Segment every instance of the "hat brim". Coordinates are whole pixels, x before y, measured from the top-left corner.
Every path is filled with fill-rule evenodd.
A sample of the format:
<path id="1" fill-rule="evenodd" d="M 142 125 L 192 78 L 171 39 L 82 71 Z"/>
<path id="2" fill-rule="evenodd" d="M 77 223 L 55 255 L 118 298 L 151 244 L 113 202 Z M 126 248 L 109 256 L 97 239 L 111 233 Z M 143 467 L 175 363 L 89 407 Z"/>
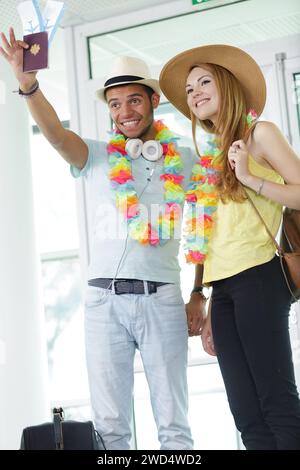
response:
<path id="1" fill-rule="evenodd" d="M 161 91 L 158 80 L 154 79 L 141 79 L 139 80 L 129 81 L 125 81 L 117 83 L 115 83 L 109 86 L 105 87 L 102 88 L 96 91 L 96 96 L 103 101 L 106 102 L 105 92 L 109 89 L 113 87 L 116 87 L 121 85 L 138 84 L 145 85 L 151 88 L 156 93 L 160 95 Z"/>
<path id="2" fill-rule="evenodd" d="M 185 89 L 187 77 L 193 65 L 202 64 L 217 64 L 229 70 L 237 79 L 240 83 L 245 96 L 246 102 L 247 110 L 254 109 L 258 116 L 262 113 L 266 100 L 266 85 L 264 77 L 260 68 L 253 58 L 243 50 L 232 46 L 224 45 L 209 45 L 191 49 L 183 52 L 175 56 L 166 63 L 161 72 L 159 80 L 160 88 L 168 100 L 182 113 L 188 118 L 191 119 L 190 110 L 187 104 L 187 98 Z"/>

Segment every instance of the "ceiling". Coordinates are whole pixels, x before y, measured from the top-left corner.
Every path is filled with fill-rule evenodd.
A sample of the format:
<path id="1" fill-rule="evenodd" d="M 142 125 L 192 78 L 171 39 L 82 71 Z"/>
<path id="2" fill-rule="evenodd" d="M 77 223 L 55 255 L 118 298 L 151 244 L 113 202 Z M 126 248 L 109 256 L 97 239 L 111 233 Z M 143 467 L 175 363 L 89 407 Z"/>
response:
<path id="1" fill-rule="evenodd" d="M 214 0 L 192 7 L 192 0 L 150 0 L 101 0 L 64 0 L 65 10 L 61 23 L 61 27 L 85 23 L 107 18 L 112 18 L 112 31 L 114 16 L 149 8 L 149 2 L 152 7 L 170 3 L 182 4 L 184 8 L 192 11 L 226 5 L 220 8 L 209 9 L 198 15 L 191 15 L 183 16 L 178 24 L 180 28 L 180 35 L 171 33 L 168 42 L 168 47 L 175 41 L 182 41 L 182 49 L 184 49 L 186 40 L 197 28 L 197 37 L 199 42 L 213 43 L 217 42 L 243 44 L 255 41 L 260 41 L 291 34 L 300 33 L 300 0 L 246 0 L 242 1 L 226 0 Z M 0 31 L 7 31 L 10 25 L 13 25 L 18 36 L 22 35 L 21 22 L 16 9 L 21 0 L 0 0 Z M 149 43 L 156 42 L 161 38 L 152 34 L 149 38 Z M 39 0 L 41 7 L 45 4 L 47 0 Z M 145 16 L 145 23 L 150 20 Z"/>
<path id="2" fill-rule="evenodd" d="M 64 27 L 72 25 L 80 24 L 97 20 L 112 17 L 117 14 L 127 13 L 149 7 L 149 0 L 64 0 L 65 6 L 65 10 L 61 25 Z M 0 0 L 0 29 L 4 31 L 7 30 L 10 25 L 16 25 L 16 30 L 19 34 L 21 31 L 21 25 L 17 10 L 17 6 L 22 0 Z M 173 0 L 151 0 L 151 6 L 169 3 Z M 38 0 L 42 8 L 46 2 L 45 0 Z"/>
<path id="3" fill-rule="evenodd" d="M 226 0 L 213 0 L 194 7 L 192 5 L 192 0 L 150 0 L 101 0 L 64 0 L 65 10 L 61 23 L 62 27 L 94 21 L 106 18 L 112 18 L 112 31 L 114 16 L 149 8 L 149 2 L 152 7 L 170 3 L 170 17 L 171 15 L 171 4 L 182 5 L 187 10 L 193 11 L 228 4 L 220 8 L 211 9 L 198 15 L 189 15 L 181 17 L 179 22 L 180 34 L 170 34 L 168 40 L 168 48 L 175 41 L 182 41 L 182 48 L 184 50 L 186 41 L 196 29 L 198 43 L 213 43 L 217 42 L 242 44 L 270 39 L 300 32 L 300 0 L 246 0 L 242 1 Z M 10 25 L 13 25 L 19 37 L 22 33 L 20 19 L 17 12 L 17 5 L 22 0 L 0 0 L 0 31 L 7 31 Z M 149 38 L 149 48 L 152 42 L 157 43 L 160 38 L 152 34 Z M 47 0 L 39 0 L 41 7 L 45 4 Z M 145 23 L 150 20 L 145 16 Z"/>

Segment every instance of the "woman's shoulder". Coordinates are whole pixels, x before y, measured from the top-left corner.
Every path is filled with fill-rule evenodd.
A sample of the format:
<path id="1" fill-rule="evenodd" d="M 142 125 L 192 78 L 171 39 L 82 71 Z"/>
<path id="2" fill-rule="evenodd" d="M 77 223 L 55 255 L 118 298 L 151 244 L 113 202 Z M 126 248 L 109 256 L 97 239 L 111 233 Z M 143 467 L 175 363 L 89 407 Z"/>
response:
<path id="1" fill-rule="evenodd" d="M 250 147 L 252 147 L 254 151 L 262 156 L 266 157 L 270 152 L 273 153 L 276 148 L 284 148 L 287 144 L 286 140 L 281 131 L 274 122 L 268 121 L 258 121 L 252 133 L 250 143 Z"/>
<path id="2" fill-rule="evenodd" d="M 270 158 L 270 154 L 274 154 L 274 150 L 282 145 L 284 138 L 281 132 L 274 122 L 267 121 L 259 121 L 254 128 L 249 139 L 247 143 L 248 150 L 251 155 L 256 162 L 267 168 L 273 168 L 273 162 Z"/>
<path id="3" fill-rule="evenodd" d="M 266 142 L 266 140 L 272 139 L 277 136 L 278 137 L 282 137 L 282 134 L 280 130 L 274 122 L 268 121 L 258 121 L 252 133 L 253 140 L 258 143 L 261 142 Z"/>
<path id="4" fill-rule="evenodd" d="M 253 133 L 252 139 L 248 147 L 249 151 L 259 163 L 261 162 L 270 166 L 288 182 L 296 182 L 293 184 L 299 184 L 298 182 L 300 167 L 300 162 L 297 155 L 281 131 L 273 122 L 266 121 L 262 121 L 257 123 Z"/>

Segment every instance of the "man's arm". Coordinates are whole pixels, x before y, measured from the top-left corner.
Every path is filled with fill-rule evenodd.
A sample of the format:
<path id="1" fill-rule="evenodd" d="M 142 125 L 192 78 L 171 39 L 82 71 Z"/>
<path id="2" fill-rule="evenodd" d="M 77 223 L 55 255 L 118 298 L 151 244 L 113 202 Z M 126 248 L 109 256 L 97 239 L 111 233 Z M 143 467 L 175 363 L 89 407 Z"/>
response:
<path id="1" fill-rule="evenodd" d="M 190 301 L 186 305 L 186 310 L 188 325 L 189 336 L 196 336 L 201 334 L 201 331 L 205 317 L 205 307 L 206 301 L 205 297 L 198 292 L 191 293 Z M 195 274 L 194 287 L 202 287 L 203 271 L 203 265 L 196 265 L 195 270 Z"/>
<path id="2" fill-rule="evenodd" d="M 84 167 L 88 157 L 88 148 L 86 144 L 78 135 L 71 131 L 64 129 L 54 109 L 39 89 L 33 95 L 26 98 L 27 105 L 32 116 L 42 133 L 50 143 L 61 155 L 66 161 L 80 169 Z M 23 73 L 23 49 L 28 48 L 27 44 L 20 40 L 16 40 L 13 29 L 10 27 L 9 41 L 3 33 L 0 34 L 4 48 L 0 47 L 0 54 L 10 64 L 19 84 L 20 89 L 25 93 L 32 89 L 36 81 L 36 72 Z"/>
<path id="3" fill-rule="evenodd" d="M 202 287 L 203 275 L 203 265 L 201 264 L 197 264 L 195 267 L 195 275 L 194 284 L 194 288 L 201 287 Z"/>
<path id="4" fill-rule="evenodd" d="M 76 134 L 72 131 L 65 129 L 62 125 L 54 109 L 39 89 L 32 97 L 26 99 L 29 110 L 34 120 L 45 137 L 49 142 L 60 154 L 68 163 L 73 165 L 81 170 L 85 166 L 88 156 L 88 148 L 86 143 Z M 26 92 L 27 89 L 20 84 L 20 87 L 22 91 Z"/>

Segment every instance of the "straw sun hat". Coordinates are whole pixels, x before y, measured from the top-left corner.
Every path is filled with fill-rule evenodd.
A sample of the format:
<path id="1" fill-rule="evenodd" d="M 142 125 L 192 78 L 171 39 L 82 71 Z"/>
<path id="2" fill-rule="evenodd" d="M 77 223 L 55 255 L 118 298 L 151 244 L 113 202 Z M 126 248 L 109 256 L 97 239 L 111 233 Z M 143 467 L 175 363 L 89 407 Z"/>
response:
<path id="1" fill-rule="evenodd" d="M 224 45 L 208 45 L 191 49 L 183 52 L 170 59 L 163 68 L 161 72 L 159 81 L 161 89 L 168 100 L 182 113 L 190 119 L 190 111 L 187 102 L 187 97 L 185 88 L 186 80 L 192 66 L 199 64 L 217 64 L 229 70 L 237 79 L 241 84 L 246 100 L 247 111 L 253 108 L 259 117 L 264 108 L 266 99 L 266 87 L 265 80 L 260 68 L 253 58 L 241 49 L 232 46 Z"/>

